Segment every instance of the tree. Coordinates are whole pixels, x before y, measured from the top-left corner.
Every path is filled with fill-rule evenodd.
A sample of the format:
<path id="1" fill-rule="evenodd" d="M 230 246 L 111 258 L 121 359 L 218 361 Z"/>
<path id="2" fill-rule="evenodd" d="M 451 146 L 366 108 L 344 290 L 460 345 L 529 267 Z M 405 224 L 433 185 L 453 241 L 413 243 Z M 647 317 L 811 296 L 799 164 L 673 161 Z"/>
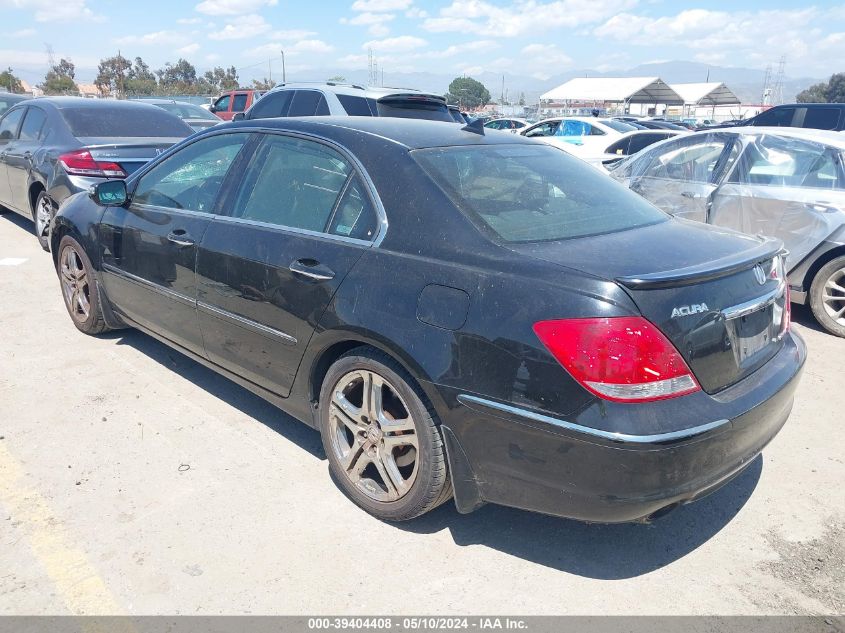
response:
<path id="1" fill-rule="evenodd" d="M 130 61 L 118 53 L 118 55 L 103 59 L 99 62 L 98 69 L 98 73 L 94 82 L 102 96 L 114 95 L 120 98 L 125 96 L 127 79 L 132 66 Z"/>
<path id="2" fill-rule="evenodd" d="M 78 94 L 79 90 L 74 80 L 75 74 L 75 65 L 69 60 L 62 58 L 59 63 L 52 66 L 45 76 L 44 82 L 39 87 L 48 95 Z"/>
<path id="3" fill-rule="evenodd" d="M 236 68 L 233 66 L 227 69 L 216 67 L 212 70 L 205 73 L 201 81 L 206 84 L 208 92 L 220 92 L 237 89 L 240 85 Z"/>
<path id="4" fill-rule="evenodd" d="M 156 78 L 142 58 L 136 57 L 132 67 L 127 73 L 126 84 L 126 92 L 130 95 L 147 96 L 156 94 L 158 86 Z"/>
<path id="5" fill-rule="evenodd" d="M 457 77 L 450 83 L 446 98 L 449 103 L 458 103 L 462 108 L 469 109 L 476 109 L 489 103 L 491 96 L 489 92 L 482 83 L 474 79 L 467 77 Z"/>
<path id="6" fill-rule="evenodd" d="M 845 73 L 838 73 L 832 75 L 828 82 L 818 83 L 799 93 L 796 98 L 799 103 L 845 103 Z"/>
<path id="7" fill-rule="evenodd" d="M 520 95 L 518 103 L 520 106 L 524 106 L 526 105 L 526 101 L 524 92 L 522 93 L 520 93 Z"/>
<path id="8" fill-rule="evenodd" d="M 269 90 L 274 87 L 275 83 L 266 77 L 260 80 L 254 79 L 252 82 L 253 89 L 258 90 Z"/>
<path id="9" fill-rule="evenodd" d="M 208 92 L 208 87 L 207 83 L 201 86 L 198 81 L 195 67 L 186 60 L 181 58 L 174 64 L 167 62 L 164 67 L 154 72 L 159 78 L 159 90 L 164 94 L 194 94 Z"/>
<path id="10" fill-rule="evenodd" d="M 10 92 L 20 94 L 24 92 L 23 86 L 19 78 L 13 74 L 13 70 L 9 67 L 8 69 L 0 73 L 0 88 L 4 88 Z"/>

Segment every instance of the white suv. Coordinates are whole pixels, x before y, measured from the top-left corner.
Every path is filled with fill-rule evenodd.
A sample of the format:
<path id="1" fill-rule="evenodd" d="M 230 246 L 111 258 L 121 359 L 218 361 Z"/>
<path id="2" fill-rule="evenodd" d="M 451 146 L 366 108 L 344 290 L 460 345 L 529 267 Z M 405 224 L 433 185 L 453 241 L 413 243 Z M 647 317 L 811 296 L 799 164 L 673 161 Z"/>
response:
<path id="1" fill-rule="evenodd" d="M 309 116 L 372 116 L 414 118 L 454 122 L 443 96 L 413 90 L 371 87 L 367 88 L 351 84 L 327 83 L 293 83 L 279 84 L 260 99 L 244 114 L 244 119 Z"/>

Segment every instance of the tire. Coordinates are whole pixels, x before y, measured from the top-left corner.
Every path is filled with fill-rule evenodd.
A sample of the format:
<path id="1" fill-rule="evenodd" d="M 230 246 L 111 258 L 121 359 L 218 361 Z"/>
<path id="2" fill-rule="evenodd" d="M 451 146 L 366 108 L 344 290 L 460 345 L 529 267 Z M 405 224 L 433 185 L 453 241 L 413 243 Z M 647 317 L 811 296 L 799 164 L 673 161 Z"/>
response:
<path id="1" fill-rule="evenodd" d="M 332 477 L 351 500 L 373 516 L 385 521 L 406 521 L 426 513 L 449 499 L 452 493 L 444 445 L 435 412 L 406 370 L 390 357 L 379 351 L 367 347 L 355 349 L 340 357 L 327 371 L 320 394 L 320 430 Z M 367 400 L 370 404 L 365 404 L 363 395 L 369 391 L 379 396 Z"/>
<path id="2" fill-rule="evenodd" d="M 845 256 L 834 259 L 823 266 L 816 274 L 810 287 L 810 307 L 818 323 L 828 332 L 840 337 L 845 337 Z"/>
<path id="3" fill-rule="evenodd" d="M 97 283 L 90 260 L 81 245 L 70 236 L 64 236 L 59 244 L 56 268 L 60 282 L 65 306 L 75 326 L 81 331 L 90 335 L 100 334 L 110 329 L 105 322 L 99 298 Z"/>
<path id="4" fill-rule="evenodd" d="M 33 214 L 34 232 L 41 246 L 45 251 L 49 252 L 50 248 L 50 226 L 56 211 L 55 207 L 45 191 L 41 191 L 37 197 Z"/>

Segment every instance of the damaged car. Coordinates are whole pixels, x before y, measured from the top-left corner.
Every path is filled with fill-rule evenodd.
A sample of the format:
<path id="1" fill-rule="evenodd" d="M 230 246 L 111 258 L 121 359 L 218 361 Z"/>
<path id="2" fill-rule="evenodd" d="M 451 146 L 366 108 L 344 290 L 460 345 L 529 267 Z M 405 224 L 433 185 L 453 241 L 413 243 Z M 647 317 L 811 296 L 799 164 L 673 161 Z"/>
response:
<path id="1" fill-rule="evenodd" d="M 781 239 L 788 251 L 788 272 L 792 303 L 808 304 L 820 325 L 831 333 L 845 338 L 845 135 L 813 130 L 756 127 L 723 129 L 697 133 L 662 142 L 619 163 L 611 172 L 612 176 L 663 210 L 679 217 L 737 230 L 752 235 L 766 235 Z"/>

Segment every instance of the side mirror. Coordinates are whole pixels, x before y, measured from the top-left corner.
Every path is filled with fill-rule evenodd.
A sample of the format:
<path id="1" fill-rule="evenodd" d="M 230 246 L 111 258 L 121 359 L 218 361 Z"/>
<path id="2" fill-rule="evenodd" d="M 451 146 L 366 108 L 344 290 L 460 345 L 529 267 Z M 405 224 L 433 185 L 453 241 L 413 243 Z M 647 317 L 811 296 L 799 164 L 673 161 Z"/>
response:
<path id="1" fill-rule="evenodd" d="M 216 113 L 218 110 L 216 106 L 216 105 L 213 104 L 209 106 L 209 112 L 214 113 Z"/>
<path id="2" fill-rule="evenodd" d="M 126 184 L 123 180 L 107 180 L 96 185 L 91 188 L 89 195 L 94 202 L 101 206 L 110 207 L 117 207 L 122 206 L 127 202 L 128 196 Z"/>
<path id="3" fill-rule="evenodd" d="M 235 114 L 234 115 L 232 120 L 235 121 L 240 121 L 245 119 L 245 113 L 243 112 L 239 112 Z"/>

